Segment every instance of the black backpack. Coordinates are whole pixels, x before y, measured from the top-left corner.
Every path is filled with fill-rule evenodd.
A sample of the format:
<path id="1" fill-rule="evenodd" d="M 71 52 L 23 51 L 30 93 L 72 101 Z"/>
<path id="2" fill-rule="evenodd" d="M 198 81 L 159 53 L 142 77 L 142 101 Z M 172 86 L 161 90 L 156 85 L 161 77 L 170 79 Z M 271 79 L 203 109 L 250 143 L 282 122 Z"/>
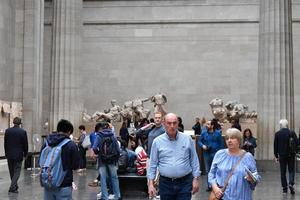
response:
<path id="1" fill-rule="evenodd" d="M 292 131 L 290 131 L 289 134 L 289 145 L 288 147 L 289 155 L 293 155 L 297 153 L 298 149 L 297 145 L 297 141 L 295 141 L 294 134 L 296 134 Z"/>
<path id="2" fill-rule="evenodd" d="M 122 173 L 126 172 L 128 160 L 128 153 L 125 148 L 121 148 L 120 156 L 118 160 L 118 173 Z"/>
<path id="3" fill-rule="evenodd" d="M 99 148 L 99 154 L 101 161 L 105 164 L 113 164 L 117 163 L 120 153 L 119 147 L 117 141 L 114 137 L 115 136 L 103 136 L 100 141 Z"/>

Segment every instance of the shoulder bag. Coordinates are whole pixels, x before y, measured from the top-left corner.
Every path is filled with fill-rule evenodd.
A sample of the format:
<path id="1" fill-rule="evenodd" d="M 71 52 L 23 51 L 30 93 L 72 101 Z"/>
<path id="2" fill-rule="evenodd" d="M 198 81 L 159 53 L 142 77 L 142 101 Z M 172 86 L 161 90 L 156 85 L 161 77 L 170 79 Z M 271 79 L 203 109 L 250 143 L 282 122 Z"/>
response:
<path id="1" fill-rule="evenodd" d="M 84 139 L 82 143 L 82 147 L 86 149 L 91 146 L 90 136 L 86 134 Z"/>

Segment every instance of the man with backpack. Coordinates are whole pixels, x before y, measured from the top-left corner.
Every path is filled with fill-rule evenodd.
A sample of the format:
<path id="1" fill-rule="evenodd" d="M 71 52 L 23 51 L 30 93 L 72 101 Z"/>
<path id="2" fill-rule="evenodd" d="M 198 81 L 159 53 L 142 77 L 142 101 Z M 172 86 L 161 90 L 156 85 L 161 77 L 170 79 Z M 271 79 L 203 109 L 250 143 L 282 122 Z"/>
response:
<path id="1" fill-rule="evenodd" d="M 108 200 L 108 193 L 106 180 L 109 172 L 110 176 L 111 182 L 114 195 L 114 199 L 118 200 L 121 199 L 118 176 L 117 173 L 117 167 L 118 159 L 120 155 L 120 148 L 116 138 L 115 138 L 113 133 L 107 122 L 103 121 L 104 122 L 99 122 L 99 131 L 96 139 L 94 143 L 92 148 L 94 153 L 98 155 L 98 162 L 99 170 L 101 178 L 100 177 L 101 187 L 101 199 Z"/>
<path id="2" fill-rule="evenodd" d="M 289 186 L 289 188 L 291 193 L 293 196 L 295 193 L 294 184 L 295 184 L 294 180 L 295 176 L 295 164 L 296 146 L 299 145 L 299 141 L 294 131 L 290 130 L 288 127 L 288 121 L 285 119 L 281 119 L 279 123 L 280 127 L 280 130 L 275 133 L 274 144 L 274 151 L 275 161 L 280 163 L 281 181 L 281 182 L 283 189 L 283 193 L 286 194 Z M 286 173 L 286 169 L 288 166 L 289 176 L 289 185 L 287 185 Z"/>
<path id="3" fill-rule="evenodd" d="M 39 165 L 41 169 L 40 178 L 41 186 L 44 187 L 44 200 L 54 200 L 58 199 L 63 200 L 72 200 L 72 193 L 73 171 L 79 169 L 79 164 L 80 158 L 77 146 L 69 137 L 72 133 L 74 129 L 72 124 L 68 120 L 61 119 L 57 125 L 57 131 L 49 135 L 46 140 L 42 148 L 39 161 Z"/>

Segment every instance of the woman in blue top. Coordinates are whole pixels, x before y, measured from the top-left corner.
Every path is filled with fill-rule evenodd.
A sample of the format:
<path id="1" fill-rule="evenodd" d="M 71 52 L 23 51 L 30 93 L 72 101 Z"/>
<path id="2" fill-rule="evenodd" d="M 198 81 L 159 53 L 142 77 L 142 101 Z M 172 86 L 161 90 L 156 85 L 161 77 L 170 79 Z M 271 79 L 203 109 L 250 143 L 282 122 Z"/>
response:
<path id="1" fill-rule="evenodd" d="M 229 128 L 226 132 L 225 136 L 226 144 L 228 148 L 218 151 L 215 156 L 208 177 L 209 182 L 212 186 L 212 190 L 218 199 L 229 200 L 253 200 L 252 193 L 257 183 L 260 181 L 260 176 L 258 175 L 255 161 L 251 153 L 245 151 L 240 148 L 242 141 L 242 133 L 238 129 L 234 128 Z M 224 192 L 221 188 L 225 186 L 225 181 L 234 166 L 245 152 L 245 155 L 237 166 L 231 177 Z"/>
<path id="2" fill-rule="evenodd" d="M 212 162 L 216 152 L 221 149 L 223 148 L 223 140 L 220 129 L 216 129 L 216 127 L 218 127 L 216 119 L 211 121 L 206 122 L 206 128 L 203 128 L 200 138 L 198 142 L 199 147 L 203 149 L 204 153 L 203 155 L 204 159 L 205 167 L 207 175 L 211 167 Z M 209 184 L 208 185 L 207 191 L 211 191 L 211 188 Z"/>

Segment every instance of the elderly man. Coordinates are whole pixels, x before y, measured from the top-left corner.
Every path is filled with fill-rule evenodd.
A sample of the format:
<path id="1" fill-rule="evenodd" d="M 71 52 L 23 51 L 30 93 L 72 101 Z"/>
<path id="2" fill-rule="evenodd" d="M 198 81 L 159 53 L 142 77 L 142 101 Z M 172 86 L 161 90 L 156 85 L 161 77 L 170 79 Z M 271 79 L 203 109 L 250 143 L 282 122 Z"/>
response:
<path id="1" fill-rule="evenodd" d="M 23 129 L 20 127 L 22 123 L 21 118 L 17 117 L 13 118 L 13 122 L 14 126 L 5 130 L 4 142 L 5 156 L 6 156 L 11 180 L 11 184 L 9 190 L 10 193 L 18 193 L 18 183 L 17 183 L 20 176 L 21 169 L 23 158 L 27 157 L 28 149 L 28 145 L 27 132 Z"/>
<path id="2" fill-rule="evenodd" d="M 293 196 L 295 193 L 294 185 L 295 169 L 295 152 L 291 152 L 289 145 L 291 138 L 297 146 L 299 143 L 298 139 L 294 131 L 290 130 L 288 127 L 288 121 L 285 119 L 281 119 L 279 123 L 280 127 L 280 130 L 275 133 L 274 144 L 274 151 L 275 161 L 280 163 L 281 181 L 282 186 L 283 190 L 283 193 L 286 194 L 289 186 L 290 191 Z M 289 185 L 287 185 L 286 173 L 286 169 L 288 166 L 289 176 Z"/>
<path id="3" fill-rule="evenodd" d="M 190 200 L 192 194 L 198 192 L 199 188 L 199 177 L 200 173 L 199 168 L 199 161 L 196 152 L 194 143 L 189 135 L 185 135 L 177 130 L 178 126 L 178 119 L 176 114 L 170 113 L 165 116 L 164 124 L 166 132 L 155 139 L 152 146 L 150 161 L 150 168 L 147 175 L 148 179 L 149 179 L 148 190 L 150 197 L 156 196 L 156 190 L 154 186 L 154 180 L 157 168 L 160 173 L 159 187 L 161 200 L 171 200 L 175 199 L 182 200 Z"/>

